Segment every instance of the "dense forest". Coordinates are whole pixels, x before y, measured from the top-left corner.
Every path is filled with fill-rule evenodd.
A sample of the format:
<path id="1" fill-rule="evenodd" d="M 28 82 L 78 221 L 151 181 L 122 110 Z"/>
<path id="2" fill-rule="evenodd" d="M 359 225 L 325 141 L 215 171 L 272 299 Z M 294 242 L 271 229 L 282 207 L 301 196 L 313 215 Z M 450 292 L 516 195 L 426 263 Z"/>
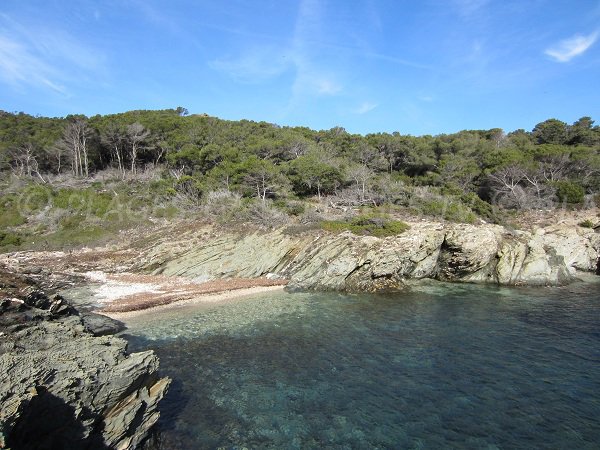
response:
<path id="1" fill-rule="evenodd" d="M 470 222 L 475 220 L 498 221 L 500 211 L 595 205 L 600 191 L 600 129 L 590 117 L 583 117 L 570 125 L 554 118 L 537 124 L 532 131 L 471 130 L 450 134 L 414 136 L 395 133 L 352 134 L 340 127 L 318 131 L 302 127 L 283 127 L 266 122 L 228 121 L 205 115 L 189 115 L 185 108 L 156 111 L 134 111 L 106 116 L 50 118 L 0 111 L 0 175 L 2 183 L 0 234 L 6 243 L 19 243 L 27 233 L 49 233 L 59 228 L 92 228 L 107 220 L 123 222 L 131 219 L 133 210 L 146 217 L 163 217 L 184 213 L 224 219 L 253 215 L 275 225 L 280 217 L 309 215 L 320 208 L 306 205 L 322 205 L 343 210 L 387 205 L 447 220 Z M 35 219 L 36 215 L 45 216 L 45 221 Z M 53 222 L 47 215 L 57 215 Z"/>

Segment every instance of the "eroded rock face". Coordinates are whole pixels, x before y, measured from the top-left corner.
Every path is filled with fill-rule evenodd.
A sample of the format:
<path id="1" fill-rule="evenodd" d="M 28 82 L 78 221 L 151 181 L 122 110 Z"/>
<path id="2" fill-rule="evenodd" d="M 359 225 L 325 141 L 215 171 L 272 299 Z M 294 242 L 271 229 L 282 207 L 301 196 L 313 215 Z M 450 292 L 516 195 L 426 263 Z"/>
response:
<path id="1" fill-rule="evenodd" d="M 165 393 L 170 380 L 157 376 L 158 360 L 152 351 L 127 354 L 125 341 L 113 336 L 94 337 L 81 319 L 72 308 L 52 312 L 51 307 L 58 299 L 50 300 L 48 309 L 32 307 L 27 303 L 44 304 L 44 294 L 37 290 L 35 296 L 15 297 L 15 290 L 22 294 L 18 281 L 11 280 L 3 291 L 0 307 L 0 442 L 0 448 L 91 448 L 134 449 L 145 439 L 158 418 L 158 403 Z"/>
<path id="2" fill-rule="evenodd" d="M 243 236 L 231 234 L 197 244 L 192 248 L 162 262 L 157 272 L 205 280 L 226 277 L 252 277 L 272 275 L 289 278 L 289 288 L 323 290 L 362 291 L 380 291 L 401 288 L 407 279 L 432 278 L 449 281 L 508 284 L 557 285 L 571 282 L 577 270 L 595 272 L 600 251 L 600 235 L 584 228 L 560 226 L 539 230 L 535 233 L 509 230 L 501 226 L 428 223 L 411 224 L 410 230 L 398 236 L 382 239 L 365 236 L 356 236 L 347 232 L 338 235 L 316 232 L 291 237 L 282 230 Z"/>

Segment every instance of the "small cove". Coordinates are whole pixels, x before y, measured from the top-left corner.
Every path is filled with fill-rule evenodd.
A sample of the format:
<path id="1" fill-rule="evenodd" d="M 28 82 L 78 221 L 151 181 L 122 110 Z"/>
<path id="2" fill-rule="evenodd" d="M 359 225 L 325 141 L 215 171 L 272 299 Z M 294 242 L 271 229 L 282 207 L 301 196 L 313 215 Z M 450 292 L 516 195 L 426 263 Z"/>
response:
<path id="1" fill-rule="evenodd" d="M 161 372 L 173 378 L 173 385 L 161 407 L 160 432 L 162 448 L 500 448 L 597 448 L 600 437 L 600 283 L 580 283 L 561 288 L 513 288 L 425 282 L 404 293 L 381 295 L 345 295 L 334 293 L 269 293 L 222 303 L 179 307 L 130 319 L 125 336 L 132 352 L 153 348 L 161 359 Z"/>

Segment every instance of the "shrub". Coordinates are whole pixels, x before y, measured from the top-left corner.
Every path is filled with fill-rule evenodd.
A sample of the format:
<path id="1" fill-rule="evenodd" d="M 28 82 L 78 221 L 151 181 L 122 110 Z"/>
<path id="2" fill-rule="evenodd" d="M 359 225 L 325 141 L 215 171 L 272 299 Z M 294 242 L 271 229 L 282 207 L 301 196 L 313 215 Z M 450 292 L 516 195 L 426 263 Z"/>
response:
<path id="1" fill-rule="evenodd" d="M 0 247 L 5 247 L 10 246 L 19 247 L 22 243 L 22 238 L 19 234 L 6 231 L 0 231 Z"/>
<path id="2" fill-rule="evenodd" d="M 21 212 L 30 213 L 35 211 L 39 211 L 51 203 L 52 189 L 49 187 L 41 185 L 31 185 L 26 187 L 19 196 L 18 205 Z"/>
<path id="3" fill-rule="evenodd" d="M 288 201 L 281 199 L 283 200 L 277 200 L 273 202 L 273 206 L 281 210 L 287 214 L 293 216 L 299 216 L 305 213 L 306 207 L 304 203 L 299 201 Z"/>
<path id="4" fill-rule="evenodd" d="M 243 209 L 241 195 L 225 189 L 208 192 L 205 196 L 203 210 L 208 217 L 213 218 L 217 221 L 222 222 L 226 222 L 239 217 Z"/>
<path id="5" fill-rule="evenodd" d="M 336 221 L 325 221 L 321 222 L 321 226 L 324 230 L 332 232 L 341 232 L 346 230 L 358 235 L 369 235 L 379 237 L 394 236 L 402 233 L 409 229 L 409 226 L 403 222 L 392 219 L 384 215 L 361 215 L 348 221 L 334 220 Z"/>
<path id="6" fill-rule="evenodd" d="M 70 215 L 62 218 L 59 223 L 61 228 L 65 230 L 78 229 L 81 225 L 85 218 L 83 215 L 75 214 L 77 215 Z"/>
<path id="7" fill-rule="evenodd" d="M 585 193 L 584 189 L 579 185 L 569 181 L 559 181 L 555 183 L 556 189 L 556 194 L 560 202 L 564 202 L 572 204 L 577 203 L 583 202 Z"/>
<path id="8" fill-rule="evenodd" d="M 457 201 L 447 198 L 439 198 L 437 199 L 423 199 L 414 206 L 416 210 L 424 215 L 448 221 L 463 223 L 472 223 L 476 220 L 476 216 L 470 208 Z"/>
<path id="9" fill-rule="evenodd" d="M 168 218 L 170 219 L 176 217 L 179 211 L 174 205 L 168 205 L 166 206 L 157 207 L 154 211 L 154 215 L 158 218 Z"/>
<path id="10" fill-rule="evenodd" d="M 248 205 L 248 206 L 244 212 L 243 217 L 244 220 L 264 228 L 274 228 L 288 224 L 290 220 L 288 215 L 267 203 L 260 201 L 254 201 Z"/>
<path id="11" fill-rule="evenodd" d="M 5 202 L 5 204 L 0 204 L 0 228 L 12 227 L 21 225 L 26 223 L 26 219 L 20 214 L 16 206 L 9 202 Z"/>
<path id="12" fill-rule="evenodd" d="M 587 219 L 577 224 L 580 226 L 586 228 L 594 228 L 595 225 L 593 221 L 589 219 Z"/>
<path id="13" fill-rule="evenodd" d="M 461 199 L 463 203 L 479 216 L 496 223 L 500 221 L 497 213 L 492 205 L 484 200 L 481 199 L 477 194 L 473 193 L 462 194 Z"/>

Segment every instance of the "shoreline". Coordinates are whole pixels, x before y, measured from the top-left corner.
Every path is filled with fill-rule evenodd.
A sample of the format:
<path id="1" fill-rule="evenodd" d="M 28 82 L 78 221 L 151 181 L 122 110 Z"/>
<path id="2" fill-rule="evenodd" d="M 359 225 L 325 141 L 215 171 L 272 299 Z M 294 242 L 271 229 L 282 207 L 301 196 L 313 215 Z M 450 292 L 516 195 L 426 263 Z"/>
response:
<path id="1" fill-rule="evenodd" d="M 280 291 L 284 291 L 286 285 L 275 285 L 273 286 L 257 286 L 246 288 L 224 290 L 219 292 L 202 294 L 189 298 L 184 298 L 164 304 L 158 305 L 127 311 L 118 312 L 114 311 L 105 311 L 101 309 L 93 311 L 116 320 L 124 321 L 127 319 L 167 310 L 175 309 L 186 306 L 215 303 L 219 303 L 233 300 L 237 300 L 245 297 L 268 292 Z"/>

